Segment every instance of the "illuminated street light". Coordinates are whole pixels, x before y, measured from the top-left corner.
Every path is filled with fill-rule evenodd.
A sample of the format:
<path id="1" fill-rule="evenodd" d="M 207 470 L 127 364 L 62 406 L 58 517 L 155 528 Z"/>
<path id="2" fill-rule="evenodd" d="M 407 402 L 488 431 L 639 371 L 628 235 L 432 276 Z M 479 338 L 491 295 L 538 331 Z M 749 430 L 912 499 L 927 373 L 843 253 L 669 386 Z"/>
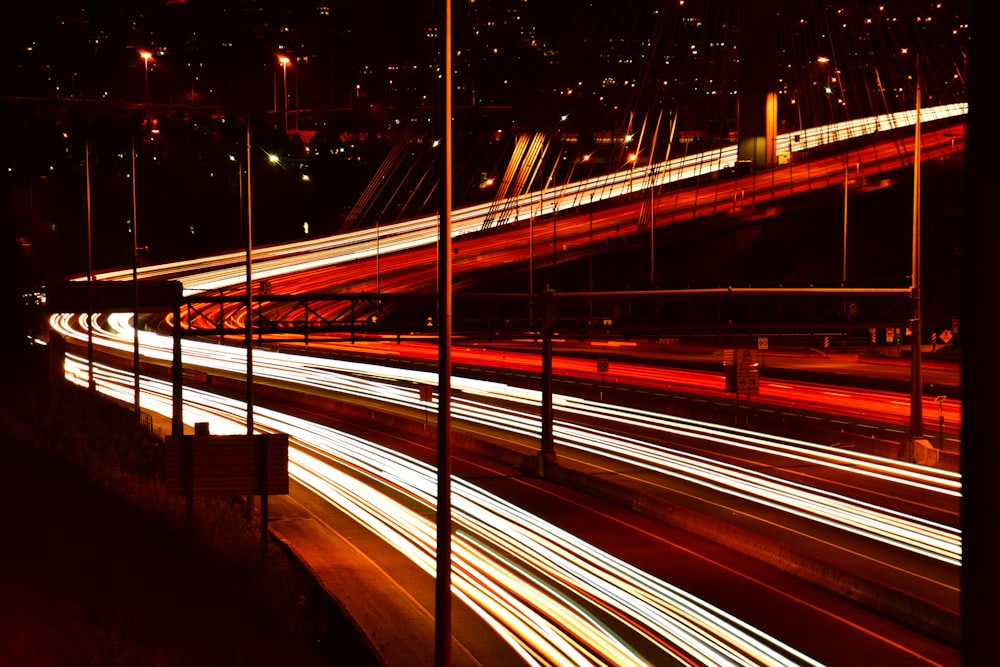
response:
<path id="1" fill-rule="evenodd" d="M 283 78 L 283 99 L 284 121 L 284 128 L 287 135 L 288 129 L 288 103 L 287 80 L 287 67 L 291 60 L 286 56 L 279 56 L 278 60 L 282 68 Z"/>
<path id="2" fill-rule="evenodd" d="M 149 64 L 153 54 L 149 51 L 144 50 L 139 52 L 140 57 L 143 59 L 145 72 L 144 101 L 147 106 L 149 103 L 149 81 L 148 77 L 149 69 Z"/>

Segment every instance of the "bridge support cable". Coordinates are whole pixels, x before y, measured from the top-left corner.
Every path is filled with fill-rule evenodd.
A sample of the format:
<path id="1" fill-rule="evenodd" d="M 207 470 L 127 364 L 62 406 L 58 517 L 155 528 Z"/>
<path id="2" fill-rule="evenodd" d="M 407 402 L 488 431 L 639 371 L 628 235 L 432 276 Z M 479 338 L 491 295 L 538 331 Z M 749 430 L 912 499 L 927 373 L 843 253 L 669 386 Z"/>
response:
<path id="1" fill-rule="evenodd" d="M 518 134 L 515 141 L 514 149 L 500 182 L 497 186 L 495 195 L 488 212 L 483 221 L 482 229 L 486 230 L 496 224 L 504 224 L 507 218 L 506 213 L 509 204 L 508 193 L 519 169 L 527 149 L 529 138 L 527 134 Z M 498 219 L 498 211 L 500 214 Z"/>
<path id="2" fill-rule="evenodd" d="M 414 160 L 408 166 L 404 175 L 398 179 L 395 189 L 386 199 L 380 211 L 376 215 L 376 220 L 396 219 L 405 218 L 413 200 L 421 189 L 425 180 L 432 172 L 433 168 L 425 169 L 423 173 L 415 186 L 410 185 L 409 179 L 418 165 L 418 161 Z M 410 192 L 405 201 L 395 212 L 391 212 L 390 208 L 404 189 L 409 189 Z M 423 211 L 423 207 L 419 207 L 412 215 L 417 216 Z"/>
<path id="3" fill-rule="evenodd" d="M 548 149 L 548 141 L 543 133 L 536 133 L 533 138 L 527 154 L 519 172 L 514 193 L 515 200 L 520 202 L 524 193 L 530 192 Z M 534 195 L 528 197 L 527 202 L 529 217 L 535 217 L 533 205 Z M 541 201 L 539 194 L 539 207 Z"/>
<path id="4" fill-rule="evenodd" d="M 655 195 L 657 183 L 657 166 L 654 162 L 656 145 L 658 138 L 659 130 L 662 119 L 662 108 L 658 116 L 653 135 L 649 158 L 646 170 L 645 189 L 649 190 L 649 199 L 644 198 L 641 202 L 638 223 L 638 232 L 644 231 L 647 225 L 652 228 L 655 218 Z M 669 148 L 668 152 L 667 161 L 669 158 Z"/>
<path id="5" fill-rule="evenodd" d="M 364 215 L 372 206 L 375 198 L 387 179 L 398 167 L 402 155 L 411 143 L 412 137 L 412 131 L 407 127 L 402 131 L 364 190 L 348 214 L 345 223 L 348 230 L 354 229 Z"/>

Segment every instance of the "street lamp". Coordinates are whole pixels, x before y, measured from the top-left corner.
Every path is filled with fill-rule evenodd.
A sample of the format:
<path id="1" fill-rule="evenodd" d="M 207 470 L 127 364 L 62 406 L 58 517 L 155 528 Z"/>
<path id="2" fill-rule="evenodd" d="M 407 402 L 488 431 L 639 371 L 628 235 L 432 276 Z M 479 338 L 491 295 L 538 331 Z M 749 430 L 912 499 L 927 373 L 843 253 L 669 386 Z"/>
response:
<path id="1" fill-rule="evenodd" d="M 140 362 L 139 339 L 139 291 L 137 269 L 138 263 L 137 259 L 139 249 L 138 244 L 137 221 L 137 194 L 135 141 L 133 137 L 131 145 L 132 206 L 133 210 L 132 221 L 132 271 L 133 293 L 133 361 L 134 385 L 134 415 L 137 424 L 141 421 L 140 393 Z"/>
<path id="2" fill-rule="evenodd" d="M 143 59 L 145 74 L 144 82 L 145 80 L 144 89 L 144 102 L 148 107 L 149 101 L 149 81 L 148 77 L 149 69 L 149 64 L 153 54 L 149 51 L 144 50 L 139 52 L 140 57 Z"/>
<path id="3" fill-rule="evenodd" d="M 278 60 L 282 68 L 283 78 L 283 101 L 284 123 L 284 128 L 287 135 L 288 129 L 288 104 L 287 81 L 287 67 L 291 60 L 286 56 L 279 56 Z"/>
<path id="4" fill-rule="evenodd" d="M 914 461 L 916 442 L 924 440 L 923 427 L 922 396 L 922 375 L 921 320 L 922 316 L 921 291 L 921 123 L 921 86 L 919 62 L 917 57 L 915 92 L 916 96 L 914 148 L 914 175 L 912 225 L 911 285 L 912 307 L 911 334 L 911 385 L 910 438 L 907 449 L 907 461 Z"/>

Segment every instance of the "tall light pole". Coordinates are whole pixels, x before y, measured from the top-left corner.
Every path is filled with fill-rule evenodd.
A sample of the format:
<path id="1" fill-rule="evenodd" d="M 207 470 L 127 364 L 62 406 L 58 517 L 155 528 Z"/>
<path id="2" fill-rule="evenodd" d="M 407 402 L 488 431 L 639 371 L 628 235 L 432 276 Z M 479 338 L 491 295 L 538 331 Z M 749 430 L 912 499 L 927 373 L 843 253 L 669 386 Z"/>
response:
<path id="1" fill-rule="evenodd" d="M 137 272 L 138 237 L 137 232 L 137 192 L 135 158 L 135 141 L 133 137 L 131 149 L 132 205 L 133 209 L 132 224 L 132 277 L 134 290 L 133 313 L 133 361 L 134 383 L 134 411 L 136 423 L 140 422 L 141 418 L 140 395 L 140 375 L 139 366 L 140 362 L 138 318 L 139 314 L 139 290 Z"/>
<path id="2" fill-rule="evenodd" d="M 145 105 L 149 106 L 149 79 L 148 75 L 149 71 L 149 64 L 153 54 L 149 51 L 142 50 L 139 54 L 143 60 L 145 73 L 144 84 L 144 101 Z"/>
<path id="3" fill-rule="evenodd" d="M 444 129 L 443 182 L 438 249 L 438 310 L 439 328 L 438 379 L 438 419 L 435 611 L 434 655 L 434 667 L 449 667 L 452 663 L 452 510 L 451 491 L 452 457 L 451 451 L 452 293 L 452 243 L 451 239 L 452 217 L 452 45 L 451 27 L 452 13 L 452 0 L 445 0 L 444 27 Z"/>
<path id="4" fill-rule="evenodd" d="M 246 159 L 247 163 L 246 176 L 247 185 L 246 190 L 246 213 L 247 225 L 245 259 L 246 286 L 245 303 L 246 312 L 245 317 L 246 322 L 245 331 L 246 363 L 246 427 L 248 436 L 254 436 L 254 393 L 253 370 L 253 319 L 252 315 L 253 307 L 252 284 L 253 280 L 252 265 L 253 244 L 252 239 L 251 160 L 252 155 L 251 149 L 250 120 L 248 116 L 246 134 Z"/>
<path id="5" fill-rule="evenodd" d="M 921 143 L 920 103 L 921 99 L 919 57 L 916 62 L 916 109 L 914 151 L 914 171 L 911 276 L 912 306 L 911 337 L 911 384 L 910 437 L 907 449 L 907 460 L 912 462 L 915 457 L 916 440 L 923 440 L 922 392 L 921 301 L 920 187 Z"/>
<path id="6" fill-rule="evenodd" d="M 286 56 L 279 56 L 279 62 L 282 68 L 283 78 L 283 106 L 284 128 L 286 135 L 288 130 L 288 103 L 287 80 L 287 67 L 291 60 Z"/>
<path id="7" fill-rule="evenodd" d="M 842 264 L 842 286 L 846 286 L 847 253 L 848 245 L 847 237 L 848 233 L 848 205 L 849 183 L 849 171 L 848 156 L 844 155 L 844 181 L 843 204 L 843 241 Z"/>
<path id="8" fill-rule="evenodd" d="M 85 174 L 86 196 L 87 234 L 87 251 L 88 321 L 87 329 L 88 367 L 88 387 L 91 392 L 96 391 L 96 385 L 94 371 L 94 346 L 93 335 L 94 305 L 93 284 L 94 280 L 92 242 L 92 222 L 91 199 L 90 169 L 89 160 L 89 136 L 85 144 Z"/>

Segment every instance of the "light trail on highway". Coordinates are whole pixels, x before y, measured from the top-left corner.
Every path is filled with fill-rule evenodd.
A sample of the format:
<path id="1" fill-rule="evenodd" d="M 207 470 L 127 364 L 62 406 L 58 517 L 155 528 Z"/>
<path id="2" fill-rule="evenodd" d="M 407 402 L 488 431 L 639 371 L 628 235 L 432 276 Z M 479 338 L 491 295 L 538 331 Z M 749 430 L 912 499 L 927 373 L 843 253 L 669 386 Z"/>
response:
<path id="1" fill-rule="evenodd" d="M 736 167 L 737 149 L 735 145 L 680 157 L 639 169 L 631 168 L 555 187 L 529 192 L 503 204 L 501 208 L 515 213 L 503 222 L 510 226 L 521 220 L 548 215 L 583 205 L 615 199 L 647 189 L 717 174 Z M 438 216 L 426 216 L 328 237 L 254 249 L 254 275 L 260 281 L 284 275 L 345 264 L 354 260 L 436 244 Z M 138 269 L 141 280 L 171 278 L 181 281 L 186 294 L 215 291 L 238 285 L 244 280 L 244 253 L 234 252 L 215 256 L 181 261 Z M 782 134 L 777 137 L 777 150 L 788 154 L 915 125 L 916 113 L 911 110 L 856 119 Z M 482 230 L 484 222 L 497 205 L 491 201 L 452 211 L 452 237 L 458 237 Z M 924 108 L 920 112 L 923 122 L 960 117 L 968 113 L 967 103 L 958 103 Z M 131 269 L 98 272 L 94 277 L 99 280 L 131 280 Z"/>
<path id="2" fill-rule="evenodd" d="M 678 664 L 813 664 L 806 657 L 699 601 L 692 612 L 667 611 L 681 603 L 660 590 L 661 583 L 597 554 L 586 566 L 558 559 L 586 552 L 586 544 L 548 524 L 523 524 L 512 506 L 488 515 L 465 515 L 465 502 L 474 507 L 503 501 L 472 494 L 456 504 L 462 528 L 456 536 L 456 585 L 458 593 L 532 664 L 645 664 L 650 646 Z M 609 406 L 560 395 L 553 398 L 560 417 L 553 426 L 558 447 L 593 453 L 761 505 L 826 524 L 958 568 L 961 563 L 961 536 L 957 529 L 913 515 L 667 447 L 654 441 L 619 434 L 621 424 L 658 433 L 660 437 L 697 439 L 840 472 L 953 500 L 962 494 L 958 475 L 874 459 L 802 442 Z M 258 427 L 288 432 L 296 444 L 290 463 L 297 478 L 387 536 L 426 571 L 433 572 L 433 527 L 419 511 L 433 506 L 433 470 L 408 458 L 397 468 L 364 469 L 378 446 L 260 407 Z M 420 399 L 420 385 L 436 386 L 436 374 L 260 350 L 255 350 L 253 375 L 265 382 L 296 383 L 302 391 L 337 394 L 379 403 L 384 410 L 406 409 L 426 412 L 435 406 Z M 260 281 L 430 244 L 436 240 L 436 216 L 306 243 L 255 250 L 254 275 Z M 538 440 L 540 394 L 492 382 L 455 377 L 452 384 L 462 395 L 451 404 L 456 420 Z M 245 277 L 241 252 L 144 269 L 141 277 L 179 279 L 188 295 L 241 284 Z M 186 387 L 184 423 L 207 421 L 217 433 L 245 430 L 246 406 Z M 182 342 L 184 367 L 241 379 L 246 370 L 246 352 L 241 348 L 187 339 Z M 130 317 L 116 314 L 93 328 L 99 346 L 126 354 L 133 350 Z M 141 408 L 170 415 L 170 387 L 155 379 L 141 378 Z M 556 192 L 527 194 L 536 216 L 579 203 L 579 193 L 556 188 Z M 724 153 L 702 154 L 697 165 L 663 168 L 664 183 L 724 168 Z M 115 373 L 101 366 L 98 388 L 127 402 L 132 400 L 132 372 Z M 139 331 L 142 358 L 171 363 L 172 339 L 147 331 Z M 83 344 L 87 338 L 88 316 L 53 315 L 52 330 Z M 621 196 L 633 186 L 631 171 L 628 180 L 596 179 L 589 186 L 592 200 Z M 455 236 L 480 230 L 488 204 L 456 212 Z M 386 505 L 367 489 L 389 485 L 410 499 L 406 506 Z M 357 465 L 331 444 L 346 436 L 365 456 Z M 87 361 L 67 362 L 67 376 L 86 385 Z M 130 271 L 100 273 L 98 279 L 129 279 Z M 553 561 L 562 563 L 559 569 L 539 575 Z M 347 494 L 361 476 L 364 489 Z M 455 490 L 475 488 L 456 480 Z M 502 536 L 488 529 L 504 524 Z M 567 603 L 566 590 L 577 600 Z M 545 542 L 559 534 L 558 544 Z"/>
<path id="3" fill-rule="evenodd" d="M 454 591 L 519 652 L 527 664 L 538 665 L 783 665 L 820 665 L 816 661 L 704 601 L 646 573 L 543 520 L 459 478 L 453 482 L 455 525 Z M 435 508 L 436 474 L 433 467 L 366 440 L 306 420 L 261 407 L 256 422 L 262 432 L 288 433 L 290 475 L 408 556 L 428 574 L 434 574 L 434 523 L 420 511 Z M 246 404 L 190 388 L 184 411 L 187 424 L 205 420 L 215 433 L 242 433 Z M 132 389 L 132 374 L 99 363 L 95 369 L 98 390 L 121 399 Z M 170 415 L 171 385 L 145 376 L 142 380 L 144 407 Z M 82 386 L 88 385 L 88 361 L 71 354 L 66 361 L 66 378 Z"/>
<path id="4" fill-rule="evenodd" d="M 668 477 L 681 479 L 739 498 L 812 520 L 958 567 L 961 563 L 961 534 L 959 529 L 781 478 L 770 474 L 712 460 L 708 457 L 621 435 L 621 425 L 641 426 L 666 436 L 689 438 L 742 449 L 753 449 L 756 454 L 785 458 L 793 464 L 831 468 L 883 483 L 952 499 L 961 497 L 959 474 L 827 447 L 820 445 L 555 394 L 552 403 L 562 414 L 553 427 L 558 446 L 595 453 L 609 460 L 636 465 Z M 434 373 L 356 362 L 259 350 L 254 353 L 254 377 L 299 384 L 307 391 L 337 392 L 355 400 L 362 398 L 381 403 L 385 410 L 402 405 L 418 411 L 433 407 L 420 400 L 419 385 L 434 385 Z M 472 425 L 486 426 L 539 441 L 541 393 L 496 382 L 455 376 L 452 385 L 462 394 L 453 400 L 453 416 Z M 187 339 L 182 343 L 185 366 L 237 375 L 245 371 L 245 350 Z M 132 349 L 132 330 L 127 315 L 112 315 L 108 331 L 101 329 L 101 344 L 124 351 Z M 144 355 L 165 360 L 172 358 L 172 340 L 141 331 L 140 340 Z M 55 323 L 63 335 L 85 341 L 86 329 L 82 321 L 74 328 L 69 316 Z M 583 427 L 574 418 L 584 417 L 602 422 L 603 428 Z M 485 401 L 491 399 L 526 406 L 522 410 Z"/>
<path id="5" fill-rule="evenodd" d="M 595 339 L 589 349 L 569 345 L 553 354 L 553 373 L 563 377 L 579 378 L 594 383 L 638 386 L 673 392 L 678 390 L 728 401 L 732 401 L 732 392 L 726 391 L 724 371 L 695 370 L 658 365 L 644 365 L 642 355 L 616 362 L 603 374 L 595 368 L 594 351 L 603 349 Z M 754 400 L 762 404 L 869 418 L 884 423 L 909 424 L 910 398 L 896 392 L 853 388 L 845 392 L 839 385 L 811 382 L 778 380 L 761 377 Z M 538 342 L 513 340 L 504 345 L 490 344 L 479 341 L 452 348 L 456 363 L 475 366 L 498 373 L 517 371 L 536 375 L 541 373 L 542 359 Z M 385 339 L 349 341 L 342 338 L 311 337 L 308 345 L 303 345 L 301 337 L 288 336 L 288 348 L 323 349 L 333 353 L 412 360 L 434 363 L 437 353 L 437 344 L 422 341 Z M 928 431 L 937 426 L 934 413 L 940 411 L 941 418 L 954 430 L 961 422 L 961 399 L 952 399 L 943 404 L 932 396 L 924 396 L 924 409 Z M 723 350 L 712 350 L 712 360 L 720 370 L 723 366 Z M 666 345 L 649 352 L 652 359 L 662 352 L 670 352 L 671 347 Z M 623 348 L 618 343 L 611 353 Z M 567 342 L 554 340 L 554 344 Z"/>

